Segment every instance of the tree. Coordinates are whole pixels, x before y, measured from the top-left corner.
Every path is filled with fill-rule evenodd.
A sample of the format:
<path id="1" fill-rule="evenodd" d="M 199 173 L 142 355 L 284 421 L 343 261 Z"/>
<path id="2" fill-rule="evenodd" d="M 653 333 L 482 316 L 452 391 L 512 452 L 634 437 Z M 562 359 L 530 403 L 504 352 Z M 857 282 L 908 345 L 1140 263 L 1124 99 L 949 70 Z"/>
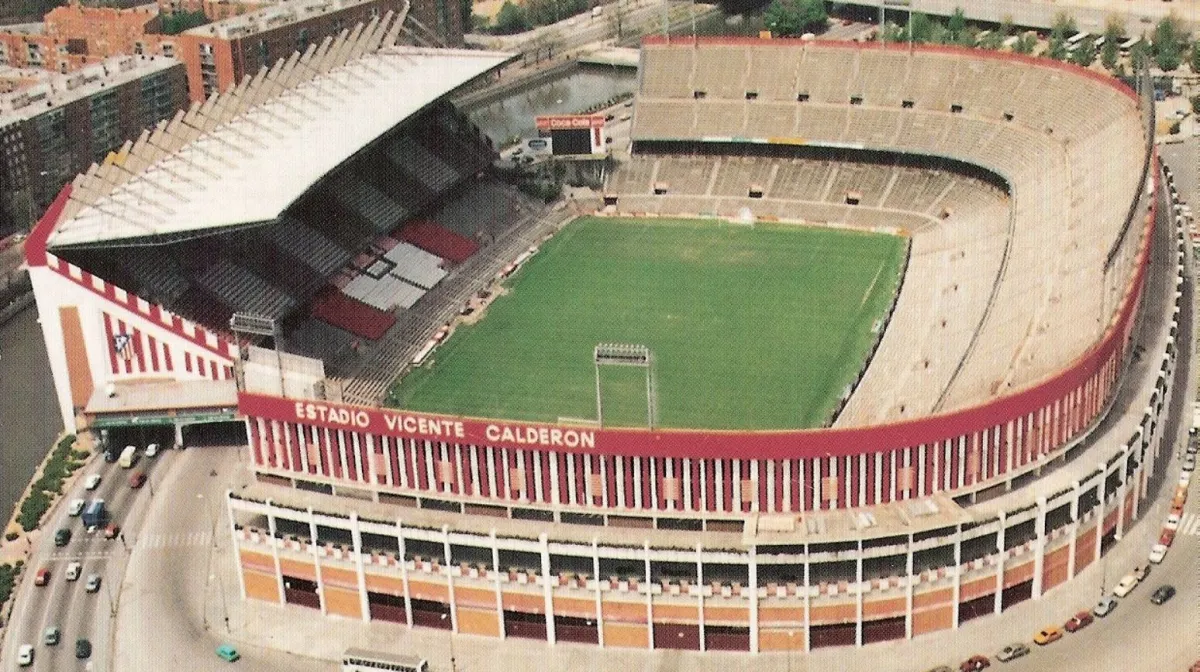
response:
<path id="1" fill-rule="evenodd" d="M 1191 97 L 1190 100 L 1191 107 L 1193 114 L 1200 115 L 1200 94 Z"/>
<path id="2" fill-rule="evenodd" d="M 1165 17 L 1157 24 L 1153 36 L 1152 52 L 1157 66 L 1166 73 L 1178 68 L 1182 61 L 1184 45 L 1184 34 L 1177 19 L 1173 15 Z"/>
<path id="3" fill-rule="evenodd" d="M 1130 61 L 1135 70 L 1141 67 L 1146 62 L 1150 55 L 1149 48 L 1144 39 L 1133 46 L 1130 51 Z"/>
<path id="4" fill-rule="evenodd" d="M 1097 55 L 1097 51 L 1094 40 L 1090 38 L 1084 40 L 1079 44 L 1071 55 L 1070 59 L 1072 63 L 1085 67 L 1090 66 L 1095 60 Z"/>
<path id="5" fill-rule="evenodd" d="M 459 8 L 461 20 L 465 32 L 469 32 L 474 28 L 475 24 L 473 17 L 473 10 L 474 0 L 459 0 Z"/>
<path id="6" fill-rule="evenodd" d="M 982 48 L 992 50 L 998 50 L 1003 46 L 1003 42 L 1006 38 L 1005 34 L 999 31 L 992 31 L 982 40 L 980 41 L 979 46 Z"/>
<path id="7" fill-rule="evenodd" d="M 1005 37 L 1010 36 L 1014 33 L 1014 23 L 1010 14 L 1003 16 L 997 32 Z"/>
<path id="8" fill-rule="evenodd" d="M 1055 17 L 1051 29 L 1052 33 L 1056 31 L 1064 35 L 1069 36 L 1078 32 L 1077 24 L 1074 18 L 1065 12 L 1059 12 Z"/>
<path id="9" fill-rule="evenodd" d="M 897 24 L 888 22 L 884 27 L 880 37 L 885 43 L 897 43 L 907 41 L 907 32 L 905 28 Z"/>
<path id="10" fill-rule="evenodd" d="M 527 31 L 532 27 L 524 9 L 506 0 L 496 16 L 495 20 L 496 32 L 500 34 L 510 34 Z"/>
<path id="11" fill-rule="evenodd" d="M 1012 46 L 1015 53 L 1028 55 L 1032 53 L 1037 44 L 1037 39 L 1035 35 L 1030 33 L 1023 33 Z"/>
<path id="12" fill-rule="evenodd" d="M 946 27 L 949 40 L 960 45 L 963 39 L 967 34 L 967 26 L 964 12 L 961 7 L 957 7 L 949 18 Z"/>
<path id="13" fill-rule="evenodd" d="M 1199 40 L 1192 43 L 1189 55 L 1189 66 L 1194 73 L 1200 73 L 1200 40 Z"/>
<path id="14" fill-rule="evenodd" d="M 1049 47 L 1047 55 L 1052 59 L 1060 61 L 1066 60 L 1068 53 L 1066 47 L 1066 38 L 1063 27 L 1056 21 L 1056 25 L 1052 29 L 1049 41 Z"/>
<path id="15" fill-rule="evenodd" d="M 764 14 L 764 23 L 776 36 L 785 37 L 801 35 L 807 32 L 814 32 L 825 27 L 828 17 L 823 0 L 773 0 Z"/>
<path id="16" fill-rule="evenodd" d="M 210 21 L 202 11 L 195 12 L 178 12 L 167 14 L 162 16 L 161 27 L 162 34 L 169 35 L 175 35 L 191 28 L 206 24 Z"/>
<path id="17" fill-rule="evenodd" d="M 927 14 L 919 13 L 914 13 L 910 16 L 908 25 L 909 33 L 908 38 L 915 43 L 925 43 L 932 42 L 936 32 L 941 26 L 931 19 Z"/>
<path id="18" fill-rule="evenodd" d="M 1102 64 L 1107 70 L 1111 71 L 1115 70 L 1119 56 L 1119 46 L 1118 42 L 1122 41 L 1124 36 L 1124 30 L 1122 20 L 1114 16 L 1107 20 L 1104 35 L 1104 44 L 1100 56 Z"/>

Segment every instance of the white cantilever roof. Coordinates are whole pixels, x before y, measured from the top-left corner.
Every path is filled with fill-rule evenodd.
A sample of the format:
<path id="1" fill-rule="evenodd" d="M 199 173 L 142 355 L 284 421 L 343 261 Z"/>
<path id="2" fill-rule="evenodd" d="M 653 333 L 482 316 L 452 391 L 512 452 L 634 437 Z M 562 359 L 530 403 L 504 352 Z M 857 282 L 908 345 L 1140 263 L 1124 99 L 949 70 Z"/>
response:
<path id="1" fill-rule="evenodd" d="M 390 16 L 275 65 L 225 95 L 216 96 L 144 134 L 75 180 L 70 203 L 49 241 L 51 247 L 95 243 L 211 229 L 272 220 L 326 174 L 381 135 L 432 102 L 510 59 L 507 53 L 376 45 L 394 43 L 394 28 Z"/>

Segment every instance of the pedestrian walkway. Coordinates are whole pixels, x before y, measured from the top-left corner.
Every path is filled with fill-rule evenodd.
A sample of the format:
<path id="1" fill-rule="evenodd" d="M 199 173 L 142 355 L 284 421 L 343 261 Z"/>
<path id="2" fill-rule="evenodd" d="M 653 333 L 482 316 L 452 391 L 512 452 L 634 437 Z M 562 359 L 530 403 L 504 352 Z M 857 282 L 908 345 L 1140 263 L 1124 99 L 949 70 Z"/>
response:
<path id="1" fill-rule="evenodd" d="M 1181 518 L 1176 535 L 1200 536 L 1200 513 L 1192 512 L 1186 512 Z"/>
<path id="2" fill-rule="evenodd" d="M 136 547 L 148 549 L 165 549 L 187 547 L 202 547 L 211 543 L 212 535 L 208 532 L 179 532 L 175 533 L 142 533 L 136 541 Z"/>
<path id="3" fill-rule="evenodd" d="M 65 549 L 63 550 L 58 550 L 50 554 L 49 560 L 54 561 L 73 561 L 96 560 L 106 559 L 112 556 L 112 549 L 108 550 L 90 551 L 82 553 L 73 552 Z"/>

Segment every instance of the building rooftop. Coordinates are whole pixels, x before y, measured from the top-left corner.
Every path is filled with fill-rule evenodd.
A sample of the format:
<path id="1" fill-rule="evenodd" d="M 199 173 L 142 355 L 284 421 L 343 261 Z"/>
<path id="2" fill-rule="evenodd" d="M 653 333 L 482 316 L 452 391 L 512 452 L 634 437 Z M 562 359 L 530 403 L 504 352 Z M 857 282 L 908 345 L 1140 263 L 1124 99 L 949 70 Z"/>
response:
<path id="1" fill-rule="evenodd" d="M 162 126 L 146 141 L 119 151 L 122 177 L 87 181 L 101 170 L 80 177 L 71 199 L 86 198 L 67 210 L 48 240 L 51 247 L 118 241 L 272 221 L 306 191 L 344 161 L 419 110 L 510 59 L 508 53 L 392 46 L 372 49 L 368 42 L 378 45 L 381 31 L 391 32 L 391 44 L 399 26 L 387 18 L 289 59 L 225 95 L 215 96 Z M 330 59 L 342 59 L 330 67 Z"/>
<path id="2" fill-rule="evenodd" d="M 114 87 L 175 66 L 180 62 L 172 58 L 149 56 L 121 56 L 113 57 L 73 72 L 62 74 L 37 71 L 44 80 L 0 96 L 0 127 L 31 118 L 46 111 L 92 95 L 106 87 Z M 25 76 L 32 76 L 32 71 L 27 69 L 9 68 L 3 74 L 10 72 Z"/>
<path id="3" fill-rule="evenodd" d="M 219 38 L 228 40 L 243 38 L 333 11 L 365 4 L 375 0 L 285 0 L 275 5 L 187 30 L 184 34 Z"/>
<path id="4" fill-rule="evenodd" d="M 110 389 L 98 388 L 94 391 L 85 409 L 87 414 L 96 414 L 176 411 L 182 409 L 228 409 L 232 412 L 237 408 L 237 396 L 236 383 L 232 380 L 143 380 L 114 383 Z"/>

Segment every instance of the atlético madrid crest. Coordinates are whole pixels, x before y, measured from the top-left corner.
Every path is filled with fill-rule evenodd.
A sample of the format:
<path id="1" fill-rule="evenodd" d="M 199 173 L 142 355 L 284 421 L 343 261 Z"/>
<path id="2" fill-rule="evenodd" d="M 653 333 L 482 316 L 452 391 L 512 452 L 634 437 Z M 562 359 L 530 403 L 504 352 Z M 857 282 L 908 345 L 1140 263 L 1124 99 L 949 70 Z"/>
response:
<path id="1" fill-rule="evenodd" d="M 125 359 L 130 359 L 132 355 L 132 339 L 130 335 L 123 333 L 118 333 L 113 336 L 112 341 L 114 351 L 120 356 Z"/>

